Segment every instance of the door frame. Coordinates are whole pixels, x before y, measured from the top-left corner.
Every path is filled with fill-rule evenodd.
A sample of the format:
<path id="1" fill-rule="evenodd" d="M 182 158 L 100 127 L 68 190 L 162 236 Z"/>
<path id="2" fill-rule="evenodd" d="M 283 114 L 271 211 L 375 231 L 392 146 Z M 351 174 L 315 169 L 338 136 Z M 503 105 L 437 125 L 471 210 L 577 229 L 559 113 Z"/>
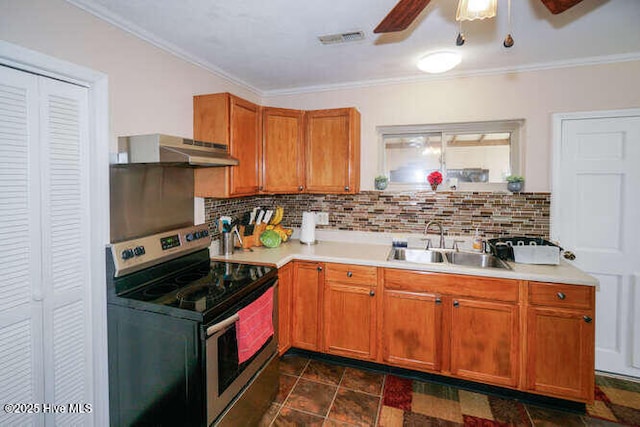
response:
<path id="1" fill-rule="evenodd" d="M 107 345 L 106 292 L 105 248 L 109 241 L 109 123 L 108 76 L 103 73 L 0 40 L 0 65 L 82 86 L 88 88 L 89 112 L 89 173 L 90 233 L 89 240 L 91 280 L 90 288 L 91 326 L 92 345 L 88 357 L 92 364 L 93 390 L 92 388 L 93 402 L 82 402 L 92 404 L 93 425 L 109 425 L 109 407 Z"/>
<path id="2" fill-rule="evenodd" d="M 551 175 L 551 201 L 550 224 L 550 236 L 552 240 L 558 240 L 558 236 L 559 232 L 557 228 L 560 215 L 559 205 L 554 201 L 557 196 L 557 192 L 560 187 L 560 176 L 559 172 L 560 164 L 562 140 L 562 125 L 565 120 L 573 120 L 603 118 L 618 118 L 625 117 L 640 116 L 640 108 L 634 108 L 630 109 L 625 109 L 594 111 L 577 112 L 567 113 L 552 113 L 552 130 Z"/>

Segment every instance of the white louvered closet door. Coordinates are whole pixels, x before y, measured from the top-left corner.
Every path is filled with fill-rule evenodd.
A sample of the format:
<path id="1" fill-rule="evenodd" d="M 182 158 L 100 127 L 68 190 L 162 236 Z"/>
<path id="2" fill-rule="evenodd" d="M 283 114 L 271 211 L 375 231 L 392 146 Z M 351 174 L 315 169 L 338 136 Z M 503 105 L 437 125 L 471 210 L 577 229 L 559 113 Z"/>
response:
<path id="1" fill-rule="evenodd" d="M 0 409 L 0 425 L 44 425 L 48 426 L 91 425 L 92 415 L 78 412 L 82 407 L 72 405 L 92 403 L 92 372 L 90 300 L 91 296 L 88 242 L 89 229 L 87 89 L 58 81 L 6 68 L 0 67 L 0 272 L 0 383 L 1 404 L 39 403 L 40 414 L 8 414 Z M 43 415 L 43 404 L 49 404 L 49 413 Z"/>

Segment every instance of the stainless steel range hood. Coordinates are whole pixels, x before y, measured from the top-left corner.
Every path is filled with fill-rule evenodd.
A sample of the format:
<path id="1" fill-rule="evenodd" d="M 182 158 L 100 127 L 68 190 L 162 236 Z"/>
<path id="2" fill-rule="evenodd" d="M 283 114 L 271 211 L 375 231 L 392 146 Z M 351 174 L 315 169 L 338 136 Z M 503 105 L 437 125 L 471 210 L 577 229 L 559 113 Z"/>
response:
<path id="1" fill-rule="evenodd" d="M 198 141 L 180 137 L 158 134 L 118 137 L 118 149 L 117 164 L 138 164 L 142 163 L 165 164 L 180 164 L 192 166 L 212 167 L 217 166 L 231 166 L 238 165 L 238 160 L 230 156 L 227 145 L 217 143 Z"/>

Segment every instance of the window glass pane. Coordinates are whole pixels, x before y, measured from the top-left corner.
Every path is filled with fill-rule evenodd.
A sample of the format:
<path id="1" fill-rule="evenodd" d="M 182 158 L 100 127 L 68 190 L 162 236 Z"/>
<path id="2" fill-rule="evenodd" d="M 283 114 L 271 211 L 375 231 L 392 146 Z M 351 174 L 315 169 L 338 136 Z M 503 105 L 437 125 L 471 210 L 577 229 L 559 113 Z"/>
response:
<path id="1" fill-rule="evenodd" d="M 445 135 L 447 178 L 457 178 L 459 182 L 504 182 L 506 177 L 510 174 L 511 134 L 507 132 L 500 133 L 481 133 L 449 134 Z"/>
<path id="2" fill-rule="evenodd" d="M 414 184 L 424 184 L 429 173 L 435 170 L 441 170 L 442 166 L 441 162 L 442 156 L 442 139 L 440 133 L 423 133 L 421 134 L 385 135 L 383 137 L 385 152 L 386 169 L 385 173 L 391 183 Z"/>

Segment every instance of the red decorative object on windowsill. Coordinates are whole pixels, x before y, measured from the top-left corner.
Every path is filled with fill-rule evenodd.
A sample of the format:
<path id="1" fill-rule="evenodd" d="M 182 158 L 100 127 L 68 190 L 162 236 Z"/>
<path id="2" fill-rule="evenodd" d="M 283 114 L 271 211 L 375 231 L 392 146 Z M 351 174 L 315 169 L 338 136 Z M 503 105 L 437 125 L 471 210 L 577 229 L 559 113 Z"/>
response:
<path id="1" fill-rule="evenodd" d="M 427 177 L 427 179 L 433 191 L 437 190 L 438 185 L 442 183 L 443 178 L 442 174 L 438 171 L 435 171 L 430 173 Z"/>

